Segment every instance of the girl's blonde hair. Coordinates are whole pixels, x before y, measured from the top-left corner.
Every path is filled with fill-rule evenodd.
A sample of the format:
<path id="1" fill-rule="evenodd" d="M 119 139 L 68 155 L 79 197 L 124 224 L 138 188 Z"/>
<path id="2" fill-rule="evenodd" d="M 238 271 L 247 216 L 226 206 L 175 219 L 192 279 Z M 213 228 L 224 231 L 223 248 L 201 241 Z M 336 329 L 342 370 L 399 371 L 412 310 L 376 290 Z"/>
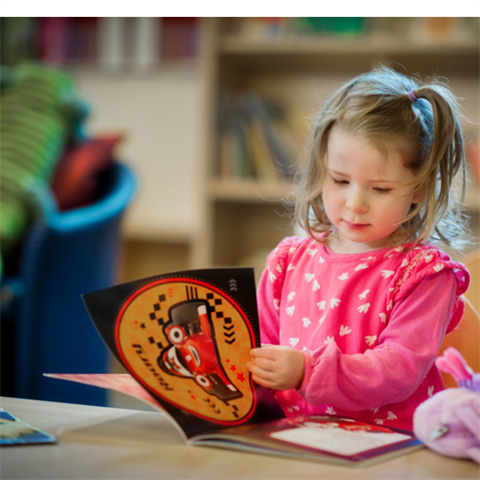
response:
<path id="1" fill-rule="evenodd" d="M 314 234 L 326 232 L 325 242 L 330 238 L 332 225 L 325 213 L 323 205 L 322 192 L 326 174 L 326 155 L 329 136 L 335 125 L 355 134 L 385 153 L 392 146 L 400 152 L 415 175 L 412 185 L 421 196 L 420 202 L 412 206 L 409 214 L 401 226 L 403 239 L 409 239 L 416 245 L 421 242 L 440 240 L 450 246 L 461 247 L 461 234 L 467 229 L 461 208 L 465 189 L 465 158 L 462 134 L 459 122 L 461 117 L 459 106 L 455 97 L 445 85 L 438 81 L 425 84 L 383 66 L 355 78 L 338 89 L 329 99 L 312 123 L 310 143 L 307 150 L 305 167 L 300 173 L 295 211 L 296 220 L 312 238 L 319 237 Z M 459 171 L 462 178 L 460 203 L 452 191 L 454 179 Z"/>

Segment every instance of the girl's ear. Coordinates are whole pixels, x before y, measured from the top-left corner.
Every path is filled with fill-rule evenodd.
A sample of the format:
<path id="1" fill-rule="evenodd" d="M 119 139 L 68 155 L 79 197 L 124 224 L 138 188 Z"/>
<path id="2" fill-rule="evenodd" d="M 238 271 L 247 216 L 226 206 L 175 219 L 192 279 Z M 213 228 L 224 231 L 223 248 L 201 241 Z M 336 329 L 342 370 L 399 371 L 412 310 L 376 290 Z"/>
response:
<path id="1" fill-rule="evenodd" d="M 420 202 L 422 200 L 423 196 L 423 192 L 419 190 L 420 191 L 415 192 L 412 200 L 412 204 L 416 204 Z"/>

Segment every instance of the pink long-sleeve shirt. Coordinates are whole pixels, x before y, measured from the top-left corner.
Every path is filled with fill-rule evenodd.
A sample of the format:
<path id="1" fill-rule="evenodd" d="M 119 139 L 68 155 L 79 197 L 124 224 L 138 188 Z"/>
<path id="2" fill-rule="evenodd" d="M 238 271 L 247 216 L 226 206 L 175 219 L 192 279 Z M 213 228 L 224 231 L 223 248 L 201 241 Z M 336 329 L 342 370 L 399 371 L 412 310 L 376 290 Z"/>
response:
<path id="1" fill-rule="evenodd" d="M 469 285 L 469 273 L 461 263 L 455 262 L 439 249 L 430 245 L 417 247 L 408 251 L 406 246 L 385 249 L 359 254 L 335 254 L 326 245 L 313 240 L 288 237 L 270 255 L 258 287 L 258 304 L 262 343 L 291 346 L 303 352 L 305 357 L 305 375 L 300 388 L 276 392 L 275 396 L 287 415 L 306 414 L 335 414 L 412 430 L 413 411 L 423 401 L 444 387 L 441 376 L 434 363 L 444 336 L 456 327 L 463 313 L 464 305 L 461 295 Z"/>

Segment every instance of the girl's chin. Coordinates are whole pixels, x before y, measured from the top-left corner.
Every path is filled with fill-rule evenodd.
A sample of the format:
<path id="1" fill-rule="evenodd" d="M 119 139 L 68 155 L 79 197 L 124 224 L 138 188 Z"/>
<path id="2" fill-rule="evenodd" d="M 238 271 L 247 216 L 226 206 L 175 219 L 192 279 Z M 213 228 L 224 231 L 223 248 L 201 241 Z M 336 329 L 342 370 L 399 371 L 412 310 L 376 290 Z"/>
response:
<path id="1" fill-rule="evenodd" d="M 364 235 L 355 235 L 351 230 L 349 235 L 343 235 L 340 231 L 340 235 L 330 243 L 330 249 L 337 253 L 363 253 L 381 249 L 389 246 L 389 242 L 384 239 L 377 239 L 369 238 Z"/>

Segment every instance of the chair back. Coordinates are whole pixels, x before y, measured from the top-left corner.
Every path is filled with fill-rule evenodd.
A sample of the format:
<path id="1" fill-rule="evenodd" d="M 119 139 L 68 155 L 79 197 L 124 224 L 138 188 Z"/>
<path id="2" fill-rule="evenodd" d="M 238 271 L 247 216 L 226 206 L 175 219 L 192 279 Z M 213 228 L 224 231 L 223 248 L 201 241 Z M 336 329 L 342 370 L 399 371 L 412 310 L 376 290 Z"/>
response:
<path id="1" fill-rule="evenodd" d="M 440 349 L 442 355 L 446 348 L 453 347 L 459 351 L 465 359 L 469 366 L 476 372 L 480 372 L 480 317 L 468 299 L 464 297 L 465 303 L 465 309 L 464 314 L 457 328 L 445 336 Z M 450 388 L 458 386 L 453 377 L 449 374 L 441 372 L 446 388 Z"/>
<path id="2" fill-rule="evenodd" d="M 470 274 L 470 285 L 466 293 L 465 292 L 465 297 L 469 300 L 476 312 L 480 312 L 480 250 L 476 250 L 463 258 L 461 261 L 467 268 Z"/>

